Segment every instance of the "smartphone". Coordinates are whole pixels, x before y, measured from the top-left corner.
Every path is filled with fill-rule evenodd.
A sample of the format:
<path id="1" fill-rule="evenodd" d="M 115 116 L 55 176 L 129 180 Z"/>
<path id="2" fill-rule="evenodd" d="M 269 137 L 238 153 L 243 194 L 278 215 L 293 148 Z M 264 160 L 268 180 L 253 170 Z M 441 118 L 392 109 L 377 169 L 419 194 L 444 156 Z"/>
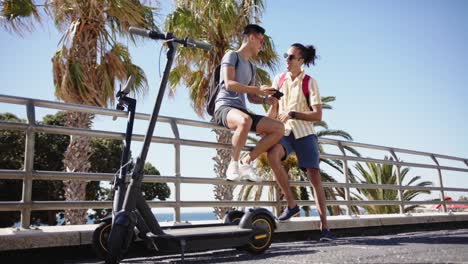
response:
<path id="1" fill-rule="evenodd" d="M 272 96 L 278 99 L 279 100 L 284 94 L 280 91 L 275 89 L 275 92 Z"/>

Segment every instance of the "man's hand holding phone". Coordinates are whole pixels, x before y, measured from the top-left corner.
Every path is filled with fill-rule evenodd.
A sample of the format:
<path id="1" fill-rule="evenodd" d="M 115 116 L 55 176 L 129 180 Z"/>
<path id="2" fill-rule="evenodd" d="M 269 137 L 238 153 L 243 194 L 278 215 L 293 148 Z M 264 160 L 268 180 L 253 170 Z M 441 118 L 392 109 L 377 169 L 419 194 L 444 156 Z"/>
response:
<path id="1" fill-rule="evenodd" d="M 278 99 L 278 100 L 284 95 L 281 91 L 274 89 L 275 92 L 272 96 Z"/>

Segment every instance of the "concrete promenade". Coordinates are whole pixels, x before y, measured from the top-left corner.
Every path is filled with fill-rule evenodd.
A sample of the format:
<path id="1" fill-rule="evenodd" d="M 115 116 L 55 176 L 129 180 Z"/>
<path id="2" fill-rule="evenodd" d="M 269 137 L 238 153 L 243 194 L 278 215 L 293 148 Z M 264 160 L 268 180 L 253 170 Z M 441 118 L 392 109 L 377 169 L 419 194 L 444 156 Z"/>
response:
<path id="1" fill-rule="evenodd" d="M 394 235 L 349 237 L 339 238 L 331 243 L 322 243 L 314 241 L 299 241 L 283 243 L 274 243 L 264 254 L 253 256 L 244 252 L 233 250 L 228 250 L 189 254 L 186 258 L 185 263 L 236 263 L 274 264 L 289 263 L 293 264 L 326 263 L 340 264 L 345 263 L 468 263 L 468 228 L 458 230 L 449 230 L 403 233 Z M 148 257 L 139 257 L 127 259 L 121 263 L 137 263 L 141 264 L 160 263 L 180 263 L 179 255 Z M 98 263 L 89 259 L 73 263 Z"/>
<path id="2" fill-rule="evenodd" d="M 330 263 L 334 264 L 351 263 L 468 263 L 468 228 L 460 229 L 412 232 L 387 235 L 339 237 L 333 242 L 323 243 L 312 240 L 308 240 L 284 242 L 274 242 L 267 251 L 259 255 L 252 255 L 243 251 L 231 249 L 186 254 L 185 263 L 236 263 L 274 264 L 289 263 L 293 264 L 300 263 Z M 104 262 L 94 256 L 90 247 L 69 247 L 65 249 L 40 249 L 34 252 L 25 251 L 23 255 L 7 256 L 0 254 L 0 263 L 49 263 L 103 264 Z M 145 252 L 134 250 L 121 263 L 155 264 L 160 263 L 181 263 L 179 255 L 152 256 Z"/>

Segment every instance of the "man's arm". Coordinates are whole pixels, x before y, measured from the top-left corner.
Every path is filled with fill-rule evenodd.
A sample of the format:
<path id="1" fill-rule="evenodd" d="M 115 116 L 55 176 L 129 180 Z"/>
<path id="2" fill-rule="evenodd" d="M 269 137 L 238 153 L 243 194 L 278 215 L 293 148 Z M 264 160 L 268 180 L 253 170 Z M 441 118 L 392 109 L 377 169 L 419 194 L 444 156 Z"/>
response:
<path id="1" fill-rule="evenodd" d="M 271 105 L 266 114 L 266 116 L 273 119 L 277 119 L 278 113 L 278 103 L 275 103 Z"/>
<path id="2" fill-rule="evenodd" d="M 249 94 L 247 94 L 247 97 L 250 103 L 256 104 L 260 104 L 264 103 L 265 98 L 264 96 Z"/>
<path id="3" fill-rule="evenodd" d="M 312 107 L 312 111 L 302 112 L 295 112 L 295 119 L 301 120 L 314 122 L 318 122 L 322 121 L 322 105 L 313 105 Z"/>
<path id="4" fill-rule="evenodd" d="M 271 95 L 275 92 L 269 89 L 269 87 L 264 87 L 260 88 L 253 85 L 244 85 L 236 81 L 235 80 L 235 67 L 228 65 L 224 65 L 223 77 L 225 84 L 225 86 L 228 91 L 232 91 L 240 93 L 245 93 L 249 95 L 253 95 L 258 98 L 259 98 L 260 102 L 262 100 L 259 96 L 264 96 Z"/>
<path id="5" fill-rule="evenodd" d="M 284 123 L 290 119 L 294 119 L 307 121 L 314 122 L 320 122 L 322 119 L 322 107 L 319 103 L 319 105 L 313 105 L 312 107 L 312 111 L 300 112 L 293 111 L 285 112 L 280 113 L 278 117 L 280 121 Z"/>
<path id="6" fill-rule="evenodd" d="M 250 103 L 257 104 L 264 104 L 271 105 L 277 102 L 277 100 L 275 97 L 269 96 L 264 96 L 247 94 L 247 97 Z M 275 92 L 274 88 L 270 87 L 271 86 L 262 85 L 260 89 L 271 90 L 274 92 Z"/>

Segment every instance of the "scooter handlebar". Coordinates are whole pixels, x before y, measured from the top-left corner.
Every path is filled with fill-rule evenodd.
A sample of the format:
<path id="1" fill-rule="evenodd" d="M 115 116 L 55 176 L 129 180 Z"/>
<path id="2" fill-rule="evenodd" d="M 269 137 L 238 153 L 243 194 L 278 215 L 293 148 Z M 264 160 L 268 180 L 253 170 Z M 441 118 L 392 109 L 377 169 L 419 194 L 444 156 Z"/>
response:
<path id="1" fill-rule="evenodd" d="M 131 34 L 149 38 L 154 39 L 160 39 L 164 40 L 168 37 L 166 35 L 162 33 L 158 30 L 154 31 L 135 27 L 131 27 L 130 26 L 129 31 Z M 198 41 L 188 38 L 181 39 L 172 37 L 169 39 L 175 42 L 183 44 L 185 46 L 200 48 L 208 51 L 212 49 L 212 45 L 208 43 L 200 41 Z"/>
<path id="2" fill-rule="evenodd" d="M 187 46 L 191 46 L 203 49 L 208 51 L 212 49 L 212 45 L 206 42 L 198 41 L 192 40 L 194 39 L 187 38 L 186 42 L 187 44 Z"/>
<path id="3" fill-rule="evenodd" d="M 134 27 L 130 27 L 129 30 L 130 33 L 134 35 L 138 35 L 140 36 L 149 38 L 154 39 L 165 39 L 165 35 L 158 31 L 147 30 L 145 29 Z"/>

